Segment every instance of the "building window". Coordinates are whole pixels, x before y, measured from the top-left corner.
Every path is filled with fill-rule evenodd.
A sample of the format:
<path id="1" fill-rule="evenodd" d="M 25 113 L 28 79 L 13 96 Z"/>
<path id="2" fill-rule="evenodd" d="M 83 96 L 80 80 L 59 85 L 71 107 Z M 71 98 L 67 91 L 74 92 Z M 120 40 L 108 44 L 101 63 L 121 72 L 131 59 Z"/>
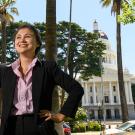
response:
<path id="1" fill-rule="evenodd" d="M 117 103 L 117 98 L 118 97 L 114 96 L 114 103 Z"/>
<path id="2" fill-rule="evenodd" d="M 91 105 L 93 102 L 93 98 L 94 97 L 90 96 L 90 101 Z"/>
<path id="3" fill-rule="evenodd" d="M 103 98 L 105 99 L 105 103 L 109 103 L 109 98 L 110 97 L 106 96 Z"/>
<path id="4" fill-rule="evenodd" d="M 90 86 L 90 92 L 92 92 L 92 86 Z"/>
<path id="5" fill-rule="evenodd" d="M 116 120 L 117 119 L 121 118 L 120 117 L 120 114 L 119 109 L 115 109 L 114 112 Z"/>
<path id="6" fill-rule="evenodd" d="M 112 117 L 111 111 L 112 110 L 108 109 L 106 111 L 106 117 L 107 119 L 111 119 Z"/>
<path id="7" fill-rule="evenodd" d="M 113 86 L 113 92 L 117 91 L 116 90 L 116 86 Z"/>

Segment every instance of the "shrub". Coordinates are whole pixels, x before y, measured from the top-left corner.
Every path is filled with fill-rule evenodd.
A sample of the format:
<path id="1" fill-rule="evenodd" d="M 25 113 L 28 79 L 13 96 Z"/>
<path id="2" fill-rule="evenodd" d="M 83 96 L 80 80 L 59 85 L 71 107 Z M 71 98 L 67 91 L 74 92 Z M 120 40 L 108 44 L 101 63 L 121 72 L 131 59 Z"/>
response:
<path id="1" fill-rule="evenodd" d="M 89 128 L 86 128 L 90 131 L 100 131 L 101 130 L 101 126 L 98 122 L 94 121 L 90 122 L 89 121 L 87 127 Z"/>
<path id="2" fill-rule="evenodd" d="M 86 124 L 83 122 L 76 122 L 73 127 L 72 130 L 72 132 L 85 132 L 86 130 Z"/>

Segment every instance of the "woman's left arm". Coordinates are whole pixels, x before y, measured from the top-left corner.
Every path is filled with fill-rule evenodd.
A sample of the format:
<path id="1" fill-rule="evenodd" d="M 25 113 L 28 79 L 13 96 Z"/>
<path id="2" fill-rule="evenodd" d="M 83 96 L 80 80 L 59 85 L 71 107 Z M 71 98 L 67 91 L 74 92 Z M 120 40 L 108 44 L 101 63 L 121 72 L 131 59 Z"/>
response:
<path id="1" fill-rule="evenodd" d="M 68 93 L 68 97 L 66 101 L 60 111 L 60 115 L 61 114 L 65 116 L 69 116 L 68 117 L 74 118 L 80 102 L 82 97 L 84 93 L 84 91 L 80 84 L 75 80 L 68 75 L 63 72 L 57 65 L 55 62 L 51 62 L 53 63 L 50 63 L 50 67 L 55 83 L 60 86 Z M 61 115 L 59 116 L 63 117 Z"/>
<path id="2" fill-rule="evenodd" d="M 69 117 L 74 118 L 78 107 L 82 97 L 84 93 L 83 89 L 79 83 L 68 75 L 63 72 L 57 65 L 55 62 L 46 61 L 45 65 L 48 69 L 49 72 L 52 77 L 52 78 L 55 83 L 55 84 L 60 86 L 68 93 L 68 97 L 66 101 L 61 109 L 59 113 L 53 114 L 48 110 L 41 110 L 40 113 L 40 117 L 46 117 L 45 120 L 46 121 L 51 119 L 55 121 L 56 122 L 61 122 L 63 121 L 65 117 Z"/>

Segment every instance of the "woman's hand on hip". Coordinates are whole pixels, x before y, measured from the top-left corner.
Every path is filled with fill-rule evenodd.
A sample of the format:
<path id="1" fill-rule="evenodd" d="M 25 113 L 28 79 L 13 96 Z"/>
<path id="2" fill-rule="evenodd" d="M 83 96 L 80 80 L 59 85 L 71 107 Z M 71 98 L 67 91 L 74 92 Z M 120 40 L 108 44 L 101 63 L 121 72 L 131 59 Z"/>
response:
<path id="1" fill-rule="evenodd" d="M 57 113 L 57 114 L 52 115 L 52 120 L 56 122 L 57 123 L 59 123 L 63 121 L 65 117 L 65 115 L 61 113 Z"/>
<path id="2" fill-rule="evenodd" d="M 44 118 L 45 116 L 45 121 L 47 121 L 51 119 L 52 120 L 58 123 L 63 121 L 65 117 L 65 115 L 61 113 L 52 114 L 49 110 L 40 110 L 40 113 L 39 114 L 41 118 Z"/>

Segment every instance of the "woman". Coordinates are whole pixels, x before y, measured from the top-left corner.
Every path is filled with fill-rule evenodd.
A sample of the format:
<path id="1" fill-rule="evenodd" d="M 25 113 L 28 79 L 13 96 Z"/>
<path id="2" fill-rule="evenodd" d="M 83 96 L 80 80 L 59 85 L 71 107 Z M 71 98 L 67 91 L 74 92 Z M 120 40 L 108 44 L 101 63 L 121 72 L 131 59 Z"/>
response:
<path id="1" fill-rule="evenodd" d="M 83 94 L 83 90 L 79 83 L 74 80 L 58 68 L 55 62 L 46 61 L 40 62 L 36 56 L 39 50 L 41 43 L 40 37 L 36 29 L 31 25 L 26 24 L 18 28 L 15 34 L 14 40 L 15 48 L 19 56 L 19 58 L 9 66 L 1 68 L 0 73 L 0 85 L 2 89 L 2 109 L 1 126 L 0 135 L 55 135 L 57 134 L 54 128 L 54 122 L 59 122 L 63 121 L 65 117 L 69 117 L 74 118 L 79 103 Z M 53 90 L 55 85 L 59 85 L 66 90 L 69 95 L 65 103 L 61 109 L 57 114 L 51 114 L 52 102 L 52 96 Z"/>

